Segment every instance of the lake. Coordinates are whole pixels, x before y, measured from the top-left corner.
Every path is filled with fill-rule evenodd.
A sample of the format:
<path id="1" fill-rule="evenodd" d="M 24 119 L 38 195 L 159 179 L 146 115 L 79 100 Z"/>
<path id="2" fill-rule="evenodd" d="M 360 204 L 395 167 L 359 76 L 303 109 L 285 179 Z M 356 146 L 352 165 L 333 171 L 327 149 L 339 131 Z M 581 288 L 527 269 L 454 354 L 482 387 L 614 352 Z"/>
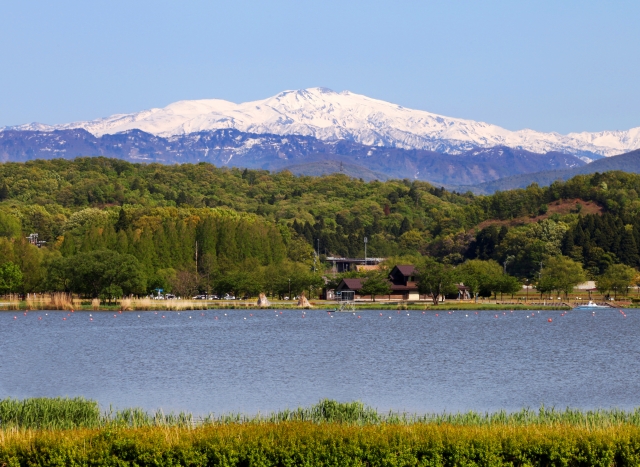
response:
<path id="1" fill-rule="evenodd" d="M 614 309 L 595 312 L 579 311 L 506 312 L 472 311 L 441 312 L 401 311 L 360 311 L 356 315 L 312 310 L 222 310 L 167 312 L 129 312 L 117 314 L 106 312 L 0 312 L 0 397 L 81 396 L 98 400 L 103 408 L 143 407 L 148 410 L 189 411 L 198 414 L 229 412 L 255 413 L 314 404 L 323 397 L 342 401 L 359 400 L 382 411 L 393 410 L 416 412 L 517 410 L 524 407 L 625 408 L 640 407 L 640 310 L 625 310 L 626 316 Z"/>

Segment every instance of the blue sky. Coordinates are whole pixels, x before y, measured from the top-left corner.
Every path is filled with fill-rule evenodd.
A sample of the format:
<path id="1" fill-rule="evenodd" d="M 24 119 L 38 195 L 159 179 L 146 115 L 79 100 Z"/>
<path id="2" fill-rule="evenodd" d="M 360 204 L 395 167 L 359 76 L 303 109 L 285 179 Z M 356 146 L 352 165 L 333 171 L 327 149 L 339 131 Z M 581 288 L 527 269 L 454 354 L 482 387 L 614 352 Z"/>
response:
<path id="1" fill-rule="evenodd" d="M 411 107 L 450 116 L 490 122 L 511 129 L 529 128 L 560 132 L 623 129 L 640 126 L 640 27 L 640 2 L 540 1 L 440 1 L 224 1 L 24 1 L 3 2 L 0 6 L 0 126 L 31 122 L 60 123 L 160 107 L 181 99 L 221 98 L 237 102 L 266 98 L 282 90 L 324 86 L 337 90 L 348 90 Z"/>

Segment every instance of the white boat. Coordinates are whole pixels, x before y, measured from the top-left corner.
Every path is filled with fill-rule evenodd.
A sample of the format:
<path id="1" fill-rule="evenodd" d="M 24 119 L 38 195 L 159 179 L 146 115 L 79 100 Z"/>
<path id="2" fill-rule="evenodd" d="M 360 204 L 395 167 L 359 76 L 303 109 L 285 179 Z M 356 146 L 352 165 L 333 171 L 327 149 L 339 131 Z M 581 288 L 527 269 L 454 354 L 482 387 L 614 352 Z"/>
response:
<path id="1" fill-rule="evenodd" d="M 599 305 L 592 301 L 590 301 L 585 305 L 580 305 L 573 309 L 580 310 L 587 310 L 604 309 L 608 309 L 611 307 L 607 306 Z"/>

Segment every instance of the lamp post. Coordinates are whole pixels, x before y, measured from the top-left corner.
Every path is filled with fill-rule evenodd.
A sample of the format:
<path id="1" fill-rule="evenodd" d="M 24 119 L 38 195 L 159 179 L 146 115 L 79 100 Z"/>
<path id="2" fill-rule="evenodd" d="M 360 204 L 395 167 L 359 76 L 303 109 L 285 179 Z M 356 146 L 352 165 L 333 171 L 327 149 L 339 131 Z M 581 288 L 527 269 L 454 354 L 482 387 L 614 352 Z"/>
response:
<path id="1" fill-rule="evenodd" d="M 528 302 L 528 298 L 529 284 L 529 279 L 525 279 L 526 293 L 526 300 L 524 301 Z"/>
<path id="2" fill-rule="evenodd" d="M 289 301 L 291 298 L 291 279 L 288 279 L 289 289 Z"/>

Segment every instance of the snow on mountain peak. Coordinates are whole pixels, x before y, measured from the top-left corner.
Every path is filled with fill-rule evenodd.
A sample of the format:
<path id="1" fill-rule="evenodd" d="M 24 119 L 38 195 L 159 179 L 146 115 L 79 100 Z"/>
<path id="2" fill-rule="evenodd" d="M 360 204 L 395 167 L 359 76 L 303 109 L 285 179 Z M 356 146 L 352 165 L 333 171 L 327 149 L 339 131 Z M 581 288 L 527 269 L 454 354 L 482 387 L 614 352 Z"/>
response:
<path id="1" fill-rule="evenodd" d="M 415 110 L 347 91 L 337 92 L 322 86 L 304 89 L 283 91 L 267 99 L 237 104 L 219 99 L 186 100 L 173 103 L 163 108 L 155 108 L 131 114 L 119 114 L 97 120 L 57 125 L 28 124 L 11 128 L 26 130 L 45 130 L 83 128 L 97 136 L 136 129 L 161 136 L 171 136 L 209 130 L 229 128 L 260 134 L 297 134 L 315 137 L 322 140 L 346 139 L 373 146 L 389 146 L 410 149 L 426 149 L 440 152 L 457 153 L 476 147 L 506 146 L 541 153 L 557 151 L 585 156 L 591 154 L 609 156 L 640 148 L 640 127 L 625 131 L 606 131 L 594 133 L 573 133 L 566 135 L 539 132 L 527 129 L 512 131 L 487 123 L 448 117 L 420 110 Z"/>

